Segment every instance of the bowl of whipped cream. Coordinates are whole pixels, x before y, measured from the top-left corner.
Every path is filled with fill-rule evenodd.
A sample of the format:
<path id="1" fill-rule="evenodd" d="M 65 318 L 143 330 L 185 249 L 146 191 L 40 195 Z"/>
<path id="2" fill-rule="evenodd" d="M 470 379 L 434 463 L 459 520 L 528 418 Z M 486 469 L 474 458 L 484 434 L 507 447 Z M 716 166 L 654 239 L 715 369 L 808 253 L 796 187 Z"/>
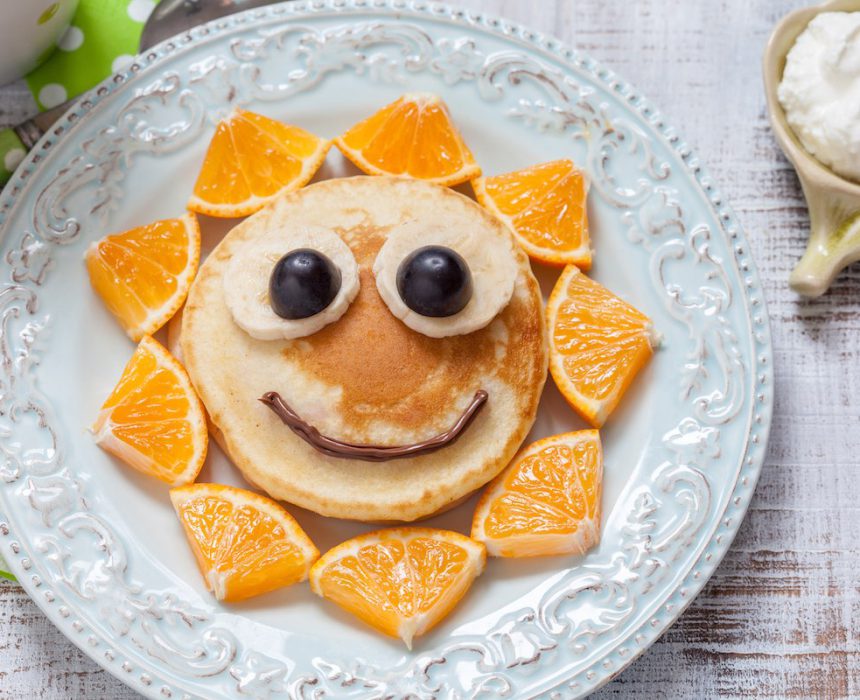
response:
<path id="1" fill-rule="evenodd" d="M 824 293 L 843 268 L 860 259 L 860 0 L 831 0 L 821 5 L 799 10 L 785 17 L 774 30 L 768 42 L 764 58 L 764 81 L 771 123 L 778 143 L 797 171 L 808 205 L 810 217 L 810 241 L 806 252 L 792 273 L 789 282 L 793 289 L 804 296 L 814 297 Z"/>

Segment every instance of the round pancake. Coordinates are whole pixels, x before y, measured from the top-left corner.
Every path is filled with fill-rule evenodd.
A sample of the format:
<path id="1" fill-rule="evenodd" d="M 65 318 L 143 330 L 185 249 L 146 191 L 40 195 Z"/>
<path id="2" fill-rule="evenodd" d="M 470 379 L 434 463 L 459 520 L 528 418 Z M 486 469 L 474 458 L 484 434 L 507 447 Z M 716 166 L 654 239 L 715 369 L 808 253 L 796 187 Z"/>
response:
<path id="1" fill-rule="evenodd" d="M 373 261 L 389 230 L 405 221 L 415 219 L 511 239 L 505 225 L 466 197 L 451 190 L 415 180 L 383 177 L 357 177 L 324 181 L 286 195 L 234 228 L 205 260 L 192 287 L 183 313 L 180 344 L 186 367 L 219 435 L 219 441 L 246 479 L 275 497 L 328 516 L 371 521 L 413 521 L 445 509 L 487 482 L 508 464 L 533 424 L 547 372 L 547 350 L 541 296 L 526 255 L 514 244 L 519 271 L 511 301 L 487 327 L 466 335 L 432 339 L 410 329 L 392 315 L 378 293 L 372 271 Z M 360 268 L 361 289 L 342 319 L 303 339 L 266 341 L 253 339 L 235 324 L 224 300 L 224 270 L 237 247 L 285 226 L 324 226 L 337 232 L 350 247 Z M 457 441 L 435 452 L 414 457 L 377 462 L 326 456 L 293 433 L 258 397 L 276 390 L 302 418 L 330 437 L 361 444 L 398 445 L 421 441 L 449 429 L 480 388 L 490 394 L 486 405 Z"/>

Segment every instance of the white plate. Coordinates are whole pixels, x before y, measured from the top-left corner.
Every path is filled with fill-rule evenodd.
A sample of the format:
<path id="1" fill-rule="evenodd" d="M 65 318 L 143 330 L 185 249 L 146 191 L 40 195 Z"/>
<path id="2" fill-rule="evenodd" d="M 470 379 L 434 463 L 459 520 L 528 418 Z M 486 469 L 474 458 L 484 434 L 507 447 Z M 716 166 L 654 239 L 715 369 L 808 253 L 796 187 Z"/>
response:
<path id="1" fill-rule="evenodd" d="M 292 3 L 234 16 L 159 46 L 88 95 L 42 142 L 3 194 L 0 374 L 0 549 L 27 590 L 59 628 L 97 662 L 143 694 L 159 698 L 187 697 L 568 697 L 587 693 L 619 672 L 671 624 L 704 584 L 728 548 L 749 502 L 763 459 L 772 406 L 771 350 L 762 292 L 739 225 L 687 146 L 635 89 L 589 58 L 530 30 L 441 5 L 401 0 L 319 0 Z M 491 562 L 461 606 L 411 652 L 371 631 L 300 586 L 234 606 L 221 606 L 206 592 L 161 484 L 132 472 L 95 447 L 85 431 L 134 348 L 90 290 L 81 257 L 88 243 L 106 233 L 181 212 L 216 120 L 236 103 L 331 137 L 408 89 L 441 92 L 487 174 L 567 155 L 587 169 L 592 179 L 589 208 L 597 251 L 594 276 L 650 314 L 665 342 L 603 432 L 606 454 L 604 533 L 599 547 L 584 558 Z M 293 510 L 322 550 L 369 528 Z M 534 437 L 580 426 L 549 382 Z M 214 449 L 202 479 L 241 483 L 227 461 Z M 467 530 L 473 500 L 431 523 Z M 322 177 L 350 171 L 334 154 Z M 209 246 L 226 227 L 209 221 L 204 230 Z"/>

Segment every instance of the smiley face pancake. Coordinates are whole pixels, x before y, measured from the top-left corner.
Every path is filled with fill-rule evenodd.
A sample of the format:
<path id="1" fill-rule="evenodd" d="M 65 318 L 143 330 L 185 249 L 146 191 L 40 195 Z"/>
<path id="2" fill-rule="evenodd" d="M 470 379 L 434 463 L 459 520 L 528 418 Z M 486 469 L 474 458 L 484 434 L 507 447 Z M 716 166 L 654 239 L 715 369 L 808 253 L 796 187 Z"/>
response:
<path id="1" fill-rule="evenodd" d="M 383 177 L 358 177 L 321 182 L 282 197 L 232 230 L 204 262 L 188 297 L 181 325 L 181 351 L 190 376 L 210 416 L 218 441 L 248 481 L 275 497 L 328 516 L 370 521 L 413 521 L 448 508 L 490 480 L 509 463 L 534 422 L 547 371 L 547 348 L 540 292 L 525 254 L 515 245 L 507 227 L 468 198 L 446 188 L 414 180 Z M 287 269 L 286 256 L 297 250 L 322 272 L 326 308 L 307 318 L 289 318 L 289 311 L 274 313 L 274 267 Z M 450 271 L 456 263 L 459 287 L 440 302 L 420 287 L 426 270 Z"/>

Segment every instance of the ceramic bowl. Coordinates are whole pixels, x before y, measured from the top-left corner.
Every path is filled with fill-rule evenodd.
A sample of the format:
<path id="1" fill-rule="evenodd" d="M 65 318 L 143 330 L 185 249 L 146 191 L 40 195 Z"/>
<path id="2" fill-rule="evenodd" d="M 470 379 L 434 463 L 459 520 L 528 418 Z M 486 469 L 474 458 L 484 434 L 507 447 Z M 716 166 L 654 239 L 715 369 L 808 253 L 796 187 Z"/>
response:
<path id="1" fill-rule="evenodd" d="M 839 176 L 808 153 L 790 127 L 777 96 L 777 90 L 782 78 L 787 55 L 798 37 L 814 17 L 823 12 L 846 11 L 860 11 L 860 0 L 831 0 L 820 5 L 798 10 L 788 15 L 774 28 L 766 47 L 763 66 L 765 88 L 770 119 L 775 136 L 784 153 L 796 170 L 808 204 L 811 228 L 809 245 L 803 257 L 793 271 L 789 280 L 792 288 L 802 295 L 813 297 L 823 294 L 844 267 L 860 259 L 860 184 Z"/>

